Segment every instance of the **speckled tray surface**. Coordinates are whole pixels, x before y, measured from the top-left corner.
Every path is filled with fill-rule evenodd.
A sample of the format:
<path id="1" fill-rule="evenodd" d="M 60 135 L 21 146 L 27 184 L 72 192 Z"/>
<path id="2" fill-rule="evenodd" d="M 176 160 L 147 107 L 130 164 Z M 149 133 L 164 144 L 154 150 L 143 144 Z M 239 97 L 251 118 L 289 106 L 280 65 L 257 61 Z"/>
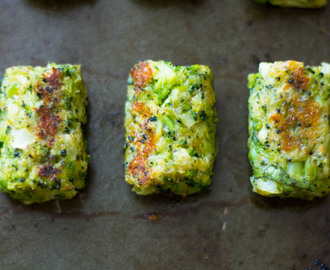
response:
<path id="1" fill-rule="evenodd" d="M 249 181 L 251 170 L 247 157 L 247 74 L 257 71 L 259 61 L 269 61 L 295 59 L 314 66 L 330 59 L 330 6 L 320 10 L 300 10 L 261 6 L 251 0 L 73 0 L 0 0 L 0 75 L 2 76 L 6 67 L 17 65 L 45 65 L 49 62 L 80 64 L 89 93 L 89 123 L 86 129 L 89 153 L 92 157 L 86 189 L 73 200 L 29 206 L 24 206 L 3 193 L 0 194 L 0 269 L 213 269 L 242 269 L 246 270 L 271 269 L 320 269 L 314 263 L 316 259 L 330 265 L 330 197 L 309 202 L 263 198 L 252 193 Z M 145 197 L 135 195 L 124 181 L 123 151 L 124 139 L 124 104 L 126 97 L 126 80 L 130 68 L 139 61 L 144 59 L 167 60 L 177 64 L 205 64 L 212 68 L 219 120 L 217 131 L 218 153 L 212 187 L 199 194 L 183 199 L 168 195 Z"/>

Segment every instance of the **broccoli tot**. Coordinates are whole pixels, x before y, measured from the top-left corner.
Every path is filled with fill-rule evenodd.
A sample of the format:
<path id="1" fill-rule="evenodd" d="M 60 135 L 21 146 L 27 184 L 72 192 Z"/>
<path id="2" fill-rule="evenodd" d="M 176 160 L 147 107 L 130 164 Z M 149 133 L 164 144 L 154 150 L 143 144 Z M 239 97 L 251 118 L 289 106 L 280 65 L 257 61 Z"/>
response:
<path id="1" fill-rule="evenodd" d="M 215 107 L 215 96 L 213 88 L 213 80 L 210 68 L 202 65 L 182 66 L 173 66 L 170 62 L 158 61 L 149 61 L 141 62 L 131 70 L 128 82 L 128 99 L 126 103 L 126 115 L 125 124 L 126 132 L 125 159 L 125 180 L 133 186 L 133 191 L 143 195 L 169 190 L 173 193 L 183 196 L 198 192 L 203 188 L 211 184 L 212 169 L 215 157 L 215 123 L 217 119 Z"/>
<path id="2" fill-rule="evenodd" d="M 25 204 L 39 203 L 55 199 L 69 199 L 76 195 L 85 185 L 85 179 L 87 168 L 86 144 L 83 139 L 82 127 L 87 121 L 86 109 L 87 105 L 87 92 L 80 71 L 80 66 L 51 64 L 46 67 L 17 66 L 7 69 L 0 90 L 0 188 Z"/>
<path id="3" fill-rule="evenodd" d="M 249 158 L 254 171 L 251 180 L 253 191 L 265 196 L 293 197 L 307 199 L 324 196 L 330 192 L 330 130 L 329 126 L 330 94 L 330 65 L 325 63 L 317 67 L 305 67 L 303 63 L 294 61 L 285 61 L 287 62 L 259 63 L 259 73 L 248 75 L 250 94 L 248 105 L 249 109 Z"/>
<path id="4" fill-rule="evenodd" d="M 326 5 L 327 4 L 327 0 L 254 0 L 260 3 L 266 4 L 270 4 L 279 6 L 288 7 L 308 8 L 320 8 Z"/>

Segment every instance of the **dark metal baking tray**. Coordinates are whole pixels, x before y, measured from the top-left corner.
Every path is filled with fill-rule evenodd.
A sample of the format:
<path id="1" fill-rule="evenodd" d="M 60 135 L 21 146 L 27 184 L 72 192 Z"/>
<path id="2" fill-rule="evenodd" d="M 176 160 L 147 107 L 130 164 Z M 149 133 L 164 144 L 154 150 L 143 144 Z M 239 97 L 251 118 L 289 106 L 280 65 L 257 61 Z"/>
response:
<path id="1" fill-rule="evenodd" d="M 251 170 L 247 157 L 247 101 L 248 93 L 246 75 L 257 70 L 259 61 L 269 61 L 295 59 L 314 66 L 330 59 L 330 6 L 320 10 L 287 9 L 260 5 L 251 0 L 73 0 L 60 1 L 50 0 L 0 0 L 0 72 L 1 77 L 6 67 L 17 65 L 44 65 L 49 62 L 80 64 L 89 93 L 89 123 L 86 128 L 89 153 L 92 157 L 86 189 L 73 200 L 24 207 L 1 192 L 0 197 L 0 269 L 245 269 L 291 269 L 320 268 L 314 265 L 316 259 L 330 265 L 330 197 L 309 202 L 294 200 L 267 199 L 252 193 L 249 181 Z M 185 65 L 195 63 L 209 65 L 213 70 L 219 120 L 217 128 L 218 153 L 212 187 L 200 194 L 182 199 L 174 196 L 166 195 L 143 197 L 135 195 L 124 181 L 123 153 L 124 135 L 123 119 L 126 94 L 126 80 L 129 70 L 134 64 L 143 59 L 166 60 Z"/>

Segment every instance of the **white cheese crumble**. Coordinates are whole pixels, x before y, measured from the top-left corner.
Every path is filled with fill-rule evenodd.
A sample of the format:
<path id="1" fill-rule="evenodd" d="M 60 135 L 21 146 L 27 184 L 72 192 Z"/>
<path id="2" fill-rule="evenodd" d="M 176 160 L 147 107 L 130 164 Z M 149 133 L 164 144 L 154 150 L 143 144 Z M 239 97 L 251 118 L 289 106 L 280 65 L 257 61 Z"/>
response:
<path id="1" fill-rule="evenodd" d="M 11 144 L 12 147 L 14 148 L 25 149 L 26 147 L 34 142 L 35 142 L 36 138 L 34 135 L 27 130 L 25 129 L 13 129 L 11 132 L 12 137 L 13 135 L 13 140 Z"/>
<path id="2" fill-rule="evenodd" d="M 257 186 L 259 191 L 266 193 L 273 194 L 280 194 L 281 192 L 278 188 L 276 182 L 269 179 L 259 178 L 257 179 L 256 180 L 256 186 Z"/>

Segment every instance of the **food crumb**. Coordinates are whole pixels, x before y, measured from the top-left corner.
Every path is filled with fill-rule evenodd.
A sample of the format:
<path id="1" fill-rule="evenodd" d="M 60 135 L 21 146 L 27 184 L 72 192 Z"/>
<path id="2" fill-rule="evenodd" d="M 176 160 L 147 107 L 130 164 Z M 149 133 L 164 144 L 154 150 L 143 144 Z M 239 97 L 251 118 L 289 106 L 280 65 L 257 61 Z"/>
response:
<path id="1" fill-rule="evenodd" d="M 222 225 L 222 229 L 223 231 L 226 230 L 227 224 L 226 220 Z"/>
<path id="2" fill-rule="evenodd" d="M 164 217 L 163 216 L 162 214 L 146 214 L 145 217 L 150 221 L 155 221 L 160 219 Z"/>

